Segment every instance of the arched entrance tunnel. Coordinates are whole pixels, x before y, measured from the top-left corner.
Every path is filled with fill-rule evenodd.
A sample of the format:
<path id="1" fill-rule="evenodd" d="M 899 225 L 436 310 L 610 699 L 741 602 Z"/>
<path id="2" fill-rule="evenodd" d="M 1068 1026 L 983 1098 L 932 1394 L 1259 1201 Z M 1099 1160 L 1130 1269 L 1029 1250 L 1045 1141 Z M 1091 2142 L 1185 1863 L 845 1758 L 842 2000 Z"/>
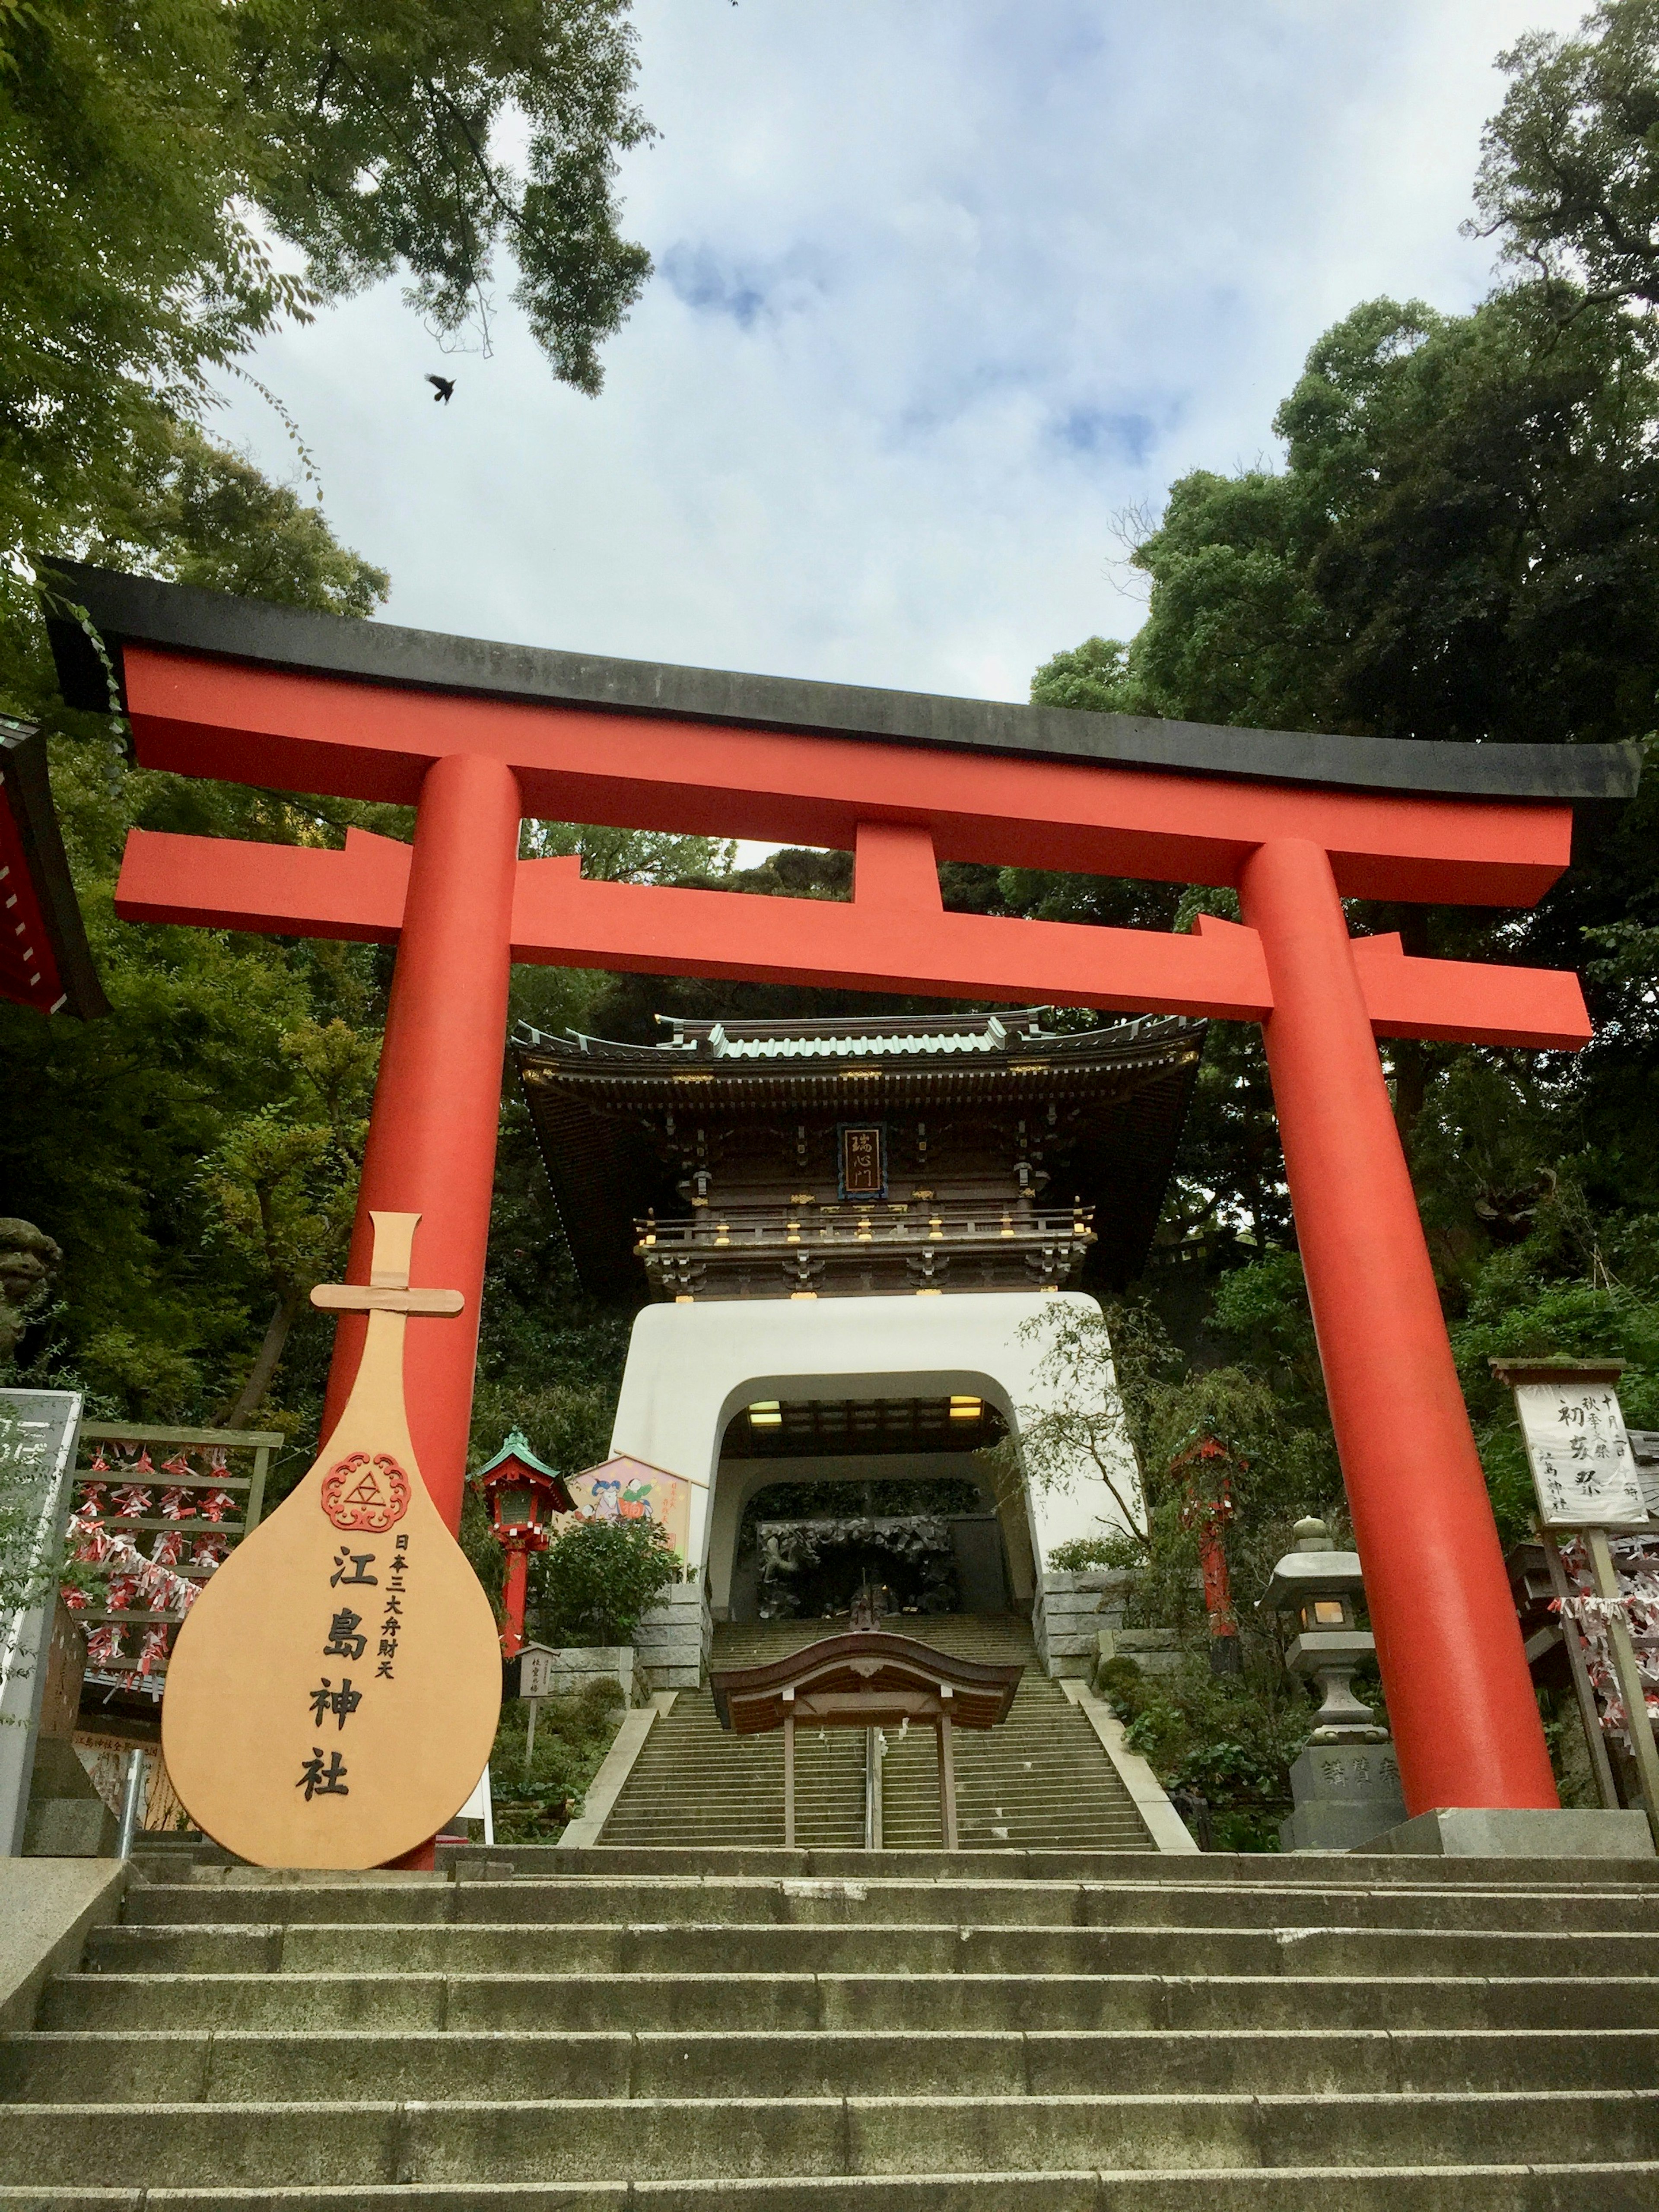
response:
<path id="1" fill-rule="evenodd" d="M 726 1593 L 723 1613 L 733 1622 L 796 1619 L 847 1623 L 860 1600 L 896 1624 L 951 1613 L 996 1614 L 1031 1603 L 1032 1564 L 1022 1493 L 1014 1474 L 994 1454 L 1008 1431 L 994 1405 L 966 1391 L 951 1395 L 757 1400 L 735 1411 L 720 1437 L 717 1490 L 726 1504 L 710 1553 L 711 1581 Z"/>

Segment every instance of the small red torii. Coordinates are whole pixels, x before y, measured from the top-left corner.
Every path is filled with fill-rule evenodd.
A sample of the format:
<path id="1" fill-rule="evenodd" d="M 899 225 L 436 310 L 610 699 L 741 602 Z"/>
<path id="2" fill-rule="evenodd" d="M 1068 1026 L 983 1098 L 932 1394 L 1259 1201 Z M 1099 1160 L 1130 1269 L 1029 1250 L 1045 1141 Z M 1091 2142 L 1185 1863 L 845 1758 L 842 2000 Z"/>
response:
<path id="1" fill-rule="evenodd" d="M 511 962 L 747 978 L 985 1000 L 1203 1015 L 1261 1023 L 1301 1250 L 1408 1807 L 1553 1807 L 1557 1797 L 1494 1525 L 1374 1039 L 1399 1035 L 1570 1051 L 1592 1033 L 1573 975 L 1406 957 L 1397 936 L 1350 939 L 1342 898 L 1528 907 L 1569 864 L 1575 804 L 1619 802 L 1636 789 L 1636 748 L 1439 744 L 1218 728 L 589 659 L 338 619 L 64 564 L 58 571 L 115 657 L 139 759 L 148 767 L 283 789 L 415 805 L 414 845 L 352 831 L 340 852 L 132 831 L 115 901 L 123 918 L 398 945 L 348 1275 L 363 1280 L 373 1210 L 421 1212 L 428 1275 L 465 1293 L 463 1322 L 409 1322 L 409 1418 L 438 1510 L 459 1524 L 489 1214 Z M 519 860 L 525 816 L 832 847 L 856 854 L 852 902 L 766 899 L 583 880 L 578 860 Z M 1202 919 L 1191 936 L 945 914 L 936 871 L 945 859 L 1237 887 L 1244 925 Z M 52 625 L 65 697 L 105 708 L 106 674 L 76 620 Z M 325 1426 L 343 1402 L 362 1346 L 362 1321 L 341 1322 Z"/>

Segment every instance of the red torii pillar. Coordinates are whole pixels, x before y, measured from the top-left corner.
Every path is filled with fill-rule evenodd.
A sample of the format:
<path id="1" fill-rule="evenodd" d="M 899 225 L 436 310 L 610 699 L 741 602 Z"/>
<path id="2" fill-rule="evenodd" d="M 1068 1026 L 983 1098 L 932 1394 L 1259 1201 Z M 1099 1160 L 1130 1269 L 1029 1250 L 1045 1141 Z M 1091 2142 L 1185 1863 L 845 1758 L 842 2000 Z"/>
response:
<path id="1" fill-rule="evenodd" d="M 1449 1790 L 1481 1806 L 1553 1806 L 1559 1802 L 1484 1479 L 1330 862 L 1323 849 L 1304 840 L 1282 838 L 1261 846 L 1240 875 L 1241 908 L 1262 939 L 1274 1001 L 1263 1033 L 1303 1264 L 1409 1812 L 1450 1804 Z M 1432 1735 L 1474 1702 L 1482 1719 L 1449 1754 Z"/>
<path id="2" fill-rule="evenodd" d="M 459 1319 L 443 1323 L 411 1316 L 407 1333 L 408 1406 L 412 1443 L 436 1505 L 455 1531 L 459 1528 L 491 1206 L 508 1001 L 512 906 L 523 805 L 514 775 L 501 763 L 451 755 L 434 762 L 422 781 L 386 1028 L 346 1273 L 349 1282 L 367 1280 L 374 1210 L 420 1212 L 422 1279 L 462 1290 L 467 1303 Z M 365 1339 L 366 1316 L 341 1315 L 325 1404 L 323 1433 L 331 1431 L 349 1393 Z"/>
<path id="3" fill-rule="evenodd" d="M 422 1212 L 422 1276 L 465 1293 L 468 1324 L 410 1323 L 409 1404 L 416 1448 L 440 1507 L 458 1523 L 488 1229 L 510 960 L 1221 1016 L 1263 1023 L 1293 1205 L 1408 1806 L 1553 1807 L 1557 1798 L 1502 1559 L 1374 1039 L 1398 1034 L 1573 1049 L 1590 1033 L 1575 977 L 1406 957 L 1397 938 L 1349 939 L 1341 894 L 1528 904 L 1566 865 L 1571 814 L 1566 805 L 1346 791 L 976 751 L 944 762 L 921 745 L 484 698 L 217 660 L 128 641 L 123 667 L 139 757 L 158 766 L 418 805 L 414 848 L 353 831 L 341 853 L 133 832 L 116 900 L 124 917 L 400 944 L 360 1206 Z M 576 860 L 517 860 L 520 812 L 854 846 L 853 902 L 772 900 L 582 881 Z M 938 849 L 956 856 L 1238 884 L 1246 927 L 1203 920 L 1190 937 L 944 914 L 935 871 Z M 339 1404 L 358 1352 L 343 1328 L 329 1403 Z"/>

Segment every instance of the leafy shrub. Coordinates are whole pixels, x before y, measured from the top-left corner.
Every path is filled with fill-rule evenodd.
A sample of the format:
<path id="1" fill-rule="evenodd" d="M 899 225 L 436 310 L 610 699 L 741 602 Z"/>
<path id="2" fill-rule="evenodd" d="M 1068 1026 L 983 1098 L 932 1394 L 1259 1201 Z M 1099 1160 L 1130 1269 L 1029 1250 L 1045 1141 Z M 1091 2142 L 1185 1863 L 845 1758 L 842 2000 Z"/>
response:
<path id="1" fill-rule="evenodd" d="M 1289 1766 L 1311 1734 L 1315 1710 L 1301 1686 L 1262 1671 L 1262 1679 L 1212 1678 L 1192 1658 L 1176 1676 L 1147 1677 L 1133 1659 L 1120 1656 L 1099 1670 L 1098 1686 L 1125 1726 L 1127 1747 L 1146 1759 L 1167 1789 L 1199 1793 L 1211 1807 L 1212 1849 L 1256 1851 L 1278 1850 L 1277 1828 L 1291 1810 Z"/>
<path id="2" fill-rule="evenodd" d="M 1101 1537 L 1069 1540 L 1053 1547 L 1048 1553 L 1048 1565 L 1061 1571 L 1082 1571 L 1095 1568 L 1106 1569 L 1140 1568 L 1145 1563 L 1146 1548 L 1139 1539 L 1122 1534 L 1114 1534 Z"/>
<path id="3" fill-rule="evenodd" d="M 538 1633 L 541 1640 L 557 1646 L 618 1645 L 629 1643 L 640 1617 L 678 1577 L 679 1561 L 662 1528 L 652 1522 L 595 1521 L 579 1522 L 555 1540 L 533 1565 Z"/>
<path id="4" fill-rule="evenodd" d="M 504 1703 L 491 1759 L 491 1781 L 497 1842 L 552 1843 L 580 1810 L 583 1796 L 608 1750 L 627 1706 L 623 1693 L 616 1680 L 600 1677 L 571 1697 L 540 1700 L 533 1755 L 526 1771 L 527 1705 L 521 1699 Z"/>

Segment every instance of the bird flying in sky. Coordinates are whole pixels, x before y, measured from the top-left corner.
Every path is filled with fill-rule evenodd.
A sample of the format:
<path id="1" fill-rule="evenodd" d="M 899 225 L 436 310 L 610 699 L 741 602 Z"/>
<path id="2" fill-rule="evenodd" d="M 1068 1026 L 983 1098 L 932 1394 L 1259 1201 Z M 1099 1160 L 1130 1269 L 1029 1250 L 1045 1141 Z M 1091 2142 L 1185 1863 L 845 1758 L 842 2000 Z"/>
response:
<path id="1" fill-rule="evenodd" d="M 434 387 L 434 403 L 441 402 L 447 404 L 452 398 L 454 388 L 454 380 L 428 372 L 424 380 Z"/>

